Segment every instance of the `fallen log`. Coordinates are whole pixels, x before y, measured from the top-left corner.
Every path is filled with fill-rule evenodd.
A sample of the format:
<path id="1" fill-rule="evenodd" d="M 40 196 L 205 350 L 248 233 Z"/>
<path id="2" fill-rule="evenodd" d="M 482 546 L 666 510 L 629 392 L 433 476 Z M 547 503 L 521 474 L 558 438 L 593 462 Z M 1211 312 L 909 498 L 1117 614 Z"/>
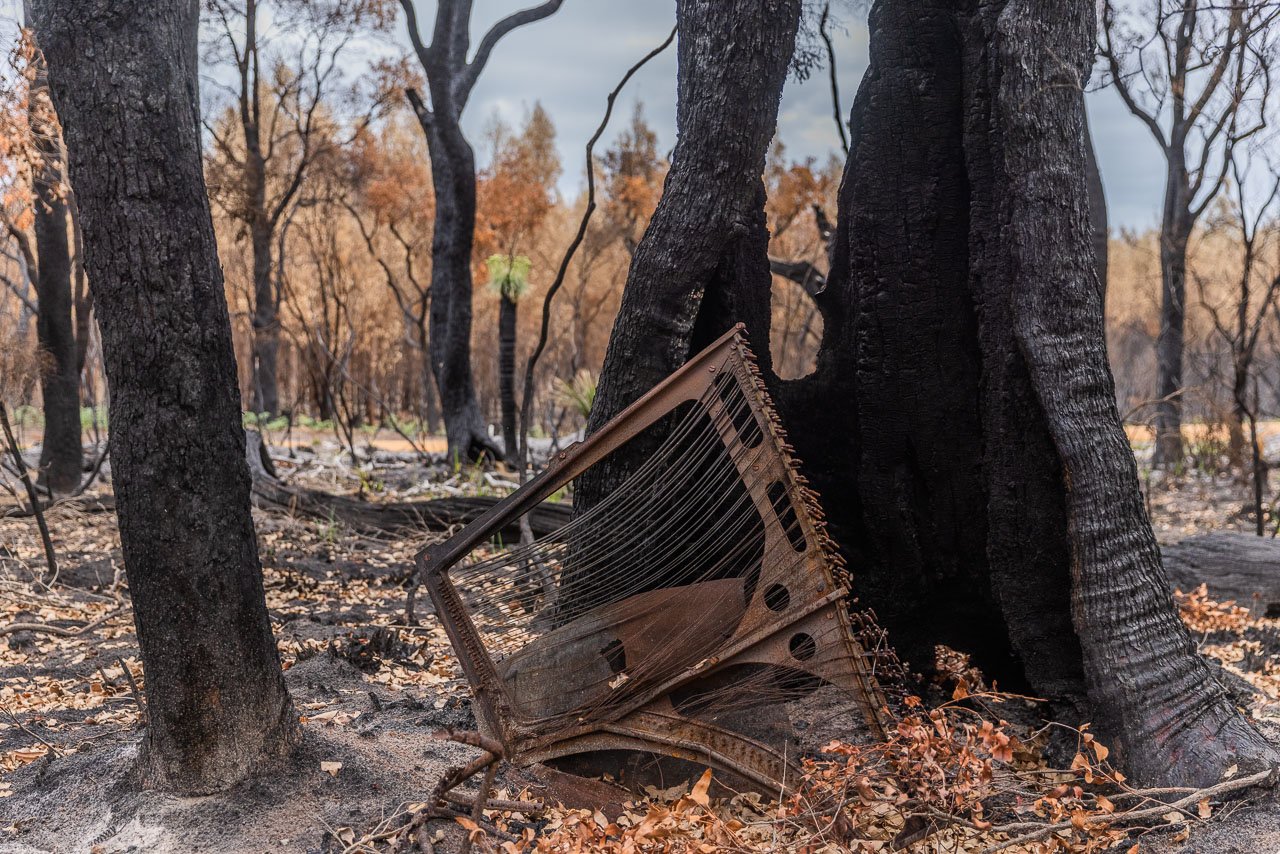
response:
<path id="1" fill-rule="evenodd" d="M 1217 600 L 1234 600 L 1239 606 L 1248 608 L 1254 617 L 1280 617 L 1280 540 L 1237 532 L 1214 532 L 1194 536 L 1162 549 L 1164 564 L 1171 586 L 1184 592 L 1194 590 L 1202 584 L 1206 585 L 1210 597 Z"/>
<path id="2" fill-rule="evenodd" d="M 246 433 L 246 456 L 252 476 L 252 494 L 255 505 L 263 509 L 274 509 L 342 523 L 359 531 L 393 531 L 411 529 L 439 531 L 470 523 L 499 502 L 497 497 L 474 496 L 401 502 L 374 502 L 286 484 L 277 477 L 260 433 L 249 429 Z M 569 522 L 572 516 L 571 505 L 545 502 L 530 512 L 530 524 L 535 537 L 550 536 Z M 500 532 L 504 541 L 513 543 L 519 540 L 520 528 L 514 523 Z"/>
<path id="3" fill-rule="evenodd" d="M 83 496 L 76 496 L 60 497 L 51 502 L 47 502 L 39 506 L 41 511 L 47 513 L 56 509 L 65 509 L 80 513 L 98 513 L 115 511 L 114 495 L 106 494 L 89 497 Z M 25 505 L 8 508 L 0 513 L 0 518 L 28 518 L 34 515 L 31 507 Z"/>

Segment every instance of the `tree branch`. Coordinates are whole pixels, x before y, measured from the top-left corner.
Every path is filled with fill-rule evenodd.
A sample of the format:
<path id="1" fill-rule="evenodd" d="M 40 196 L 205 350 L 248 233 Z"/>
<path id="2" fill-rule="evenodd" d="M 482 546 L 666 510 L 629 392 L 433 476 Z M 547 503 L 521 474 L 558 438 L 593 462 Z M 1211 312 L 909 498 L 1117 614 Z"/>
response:
<path id="1" fill-rule="evenodd" d="M 1099 47 L 1098 53 L 1106 59 L 1114 86 L 1128 110 L 1146 125 L 1163 151 L 1167 153 L 1169 149 L 1169 144 L 1155 116 L 1143 110 L 1134 97 L 1126 81 L 1118 54 L 1113 46 L 1114 10 L 1109 0 L 1103 3 L 1102 16 L 1102 24 L 1103 42 Z"/>
<path id="2" fill-rule="evenodd" d="M 629 80 L 647 63 L 662 52 L 674 41 L 677 30 L 674 26 L 665 40 L 630 67 L 607 97 L 605 113 L 595 131 L 586 144 L 585 153 L 587 184 L 587 203 L 577 231 L 563 257 L 555 278 L 544 298 L 538 341 L 526 365 L 520 417 L 520 446 L 518 454 L 522 483 L 528 461 L 528 442 L 529 422 L 532 406 L 535 367 L 547 345 L 552 304 L 557 293 L 564 283 L 571 260 L 584 239 L 590 219 L 595 209 L 595 178 L 593 149 L 608 125 L 616 99 Z"/>
<path id="3" fill-rule="evenodd" d="M 460 112 L 498 41 L 516 28 L 544 19 L 555 13 L 562 4 L 563 0 L 548 0 L 540 5 L 516 12 L 500 20 L 485 34 L 472 60 L 467 63 L 457 83 L 454 94 L 457 110 Z M 403 5 L 410 0 L 402 0 Z"/>
<path id="4" fill-rule="evenodd" d="M 850 146 L 844 122 L 840 98 L 835 54 L 833 44 L 827 29 L 830 9 L 830 0 L 824 4 L 819 23 L 819 33 L 824 43 L 827 54 L 830 85 L 833 109 L 833 116 L 838 132 L 842 148 L 846 157 L 850 155 Z"/>

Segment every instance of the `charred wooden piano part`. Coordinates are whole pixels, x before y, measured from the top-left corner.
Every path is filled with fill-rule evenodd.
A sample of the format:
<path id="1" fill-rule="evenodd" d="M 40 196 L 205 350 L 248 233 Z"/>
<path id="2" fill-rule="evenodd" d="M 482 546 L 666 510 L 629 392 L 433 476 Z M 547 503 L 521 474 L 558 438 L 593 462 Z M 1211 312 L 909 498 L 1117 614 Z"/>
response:
<path id="1" fill-rule="evenodd" d="M 847 607 L 848 574 L 823 526 L 817 499 L 799 473 L 739 326 L 707 349 L 589 438 L 556 455 L 546 470 L 444 544 L 426 548 L 416 556 L 422 578 L 474 692 L 478 727 L 503 745 L 507 757 L 524 764 L 598 750 L 639 750 L 678 757 L 726 770 L 773 791 L 800 779 L 781 746 L 742 721 L 762 718 L 817 690 L 840 693 L 879 736 L 884 699 L 876 679 L 874 657 L 859 640 L 875 628 Z M 497 533 L 663 418 L 672 426 L 661 446 L 602 502 L 580 514 L 555 535 L 513 548 L 481 551 Z"/>

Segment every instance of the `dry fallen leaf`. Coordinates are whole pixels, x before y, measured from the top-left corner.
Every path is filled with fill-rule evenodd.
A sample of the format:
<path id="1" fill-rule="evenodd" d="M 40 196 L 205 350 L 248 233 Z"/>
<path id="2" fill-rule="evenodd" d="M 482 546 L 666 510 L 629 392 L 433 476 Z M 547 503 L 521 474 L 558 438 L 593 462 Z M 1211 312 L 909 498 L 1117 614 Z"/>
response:
<path id="1" fill-rule="evenodd" d="M 320 768 L 322 772 L 327 773 L 336 778 L 343 765 L 343 763 L 335 761 L 320 761 Z"/>
<path id="2" fill-rule="evenodd" d="M 709 767 L 694 786 L 689 796 L 692 801 L 700 806 L 707 807 L 710 802 L 708 792 L 712 777 L 712 771 Z"/>

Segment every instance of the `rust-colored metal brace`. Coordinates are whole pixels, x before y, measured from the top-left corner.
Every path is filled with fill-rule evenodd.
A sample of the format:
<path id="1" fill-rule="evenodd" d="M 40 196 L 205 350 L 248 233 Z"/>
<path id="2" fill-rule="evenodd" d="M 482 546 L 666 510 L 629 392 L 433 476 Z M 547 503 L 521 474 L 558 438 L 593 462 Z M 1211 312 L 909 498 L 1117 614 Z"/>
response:
<path id="1" fill-rule="evenodd" d="M 474 692 L 476 715 L 480 731 L 502 743 L 507 756 L 521 765 L 594 750 L 632 749 L 670 755 L 730 771 L 774 792 L 800 780 L 796 767 L 770 746 L 716 724 L 679 713 L 670 698 L 672 692 L 734 665 L 774 665 L 808 673 L 853 695 L 872 730 L 883 737 L 884 698 L 874 675 L 874 664 L 860 643 L 847 607 L 848 574 L 822 523 L 817 498 L 797 470 L 739 324 L 591 436 L 557 454 L 545 470 L 445 543 L 425 548 L 416 555 L 422 578 Z M 740 442 L 741 429 L 728 418 L 711 418 L 765 524 L 763 566 L 753 593 L 728 640 L 714 639 L 714 657 L 706 658 L 707 645 L 690 644 L 686 660 L 678 661 L 665 679 L 613 706 L 595 701 L 590 715 L 536 714 L 508 671 L 492 658 L 449 572 L 456 564 L 500 530 L 682 404 L 701 401 L 712 411 L 718 396 L 707 393 L 728 374 L 741 388 L 764 437 L 751 450 Z M 715 612 L 718 599 L 709 583 L 652 591 L 594 609 L 578 619 L 597 621 L 599 630 L 570 653 L 600 658 L 608 636 L 631 652 L 655 646 L 674 623 Z M 776 482 L 782 485 L 805 543 L 794 543 L 778 518 Z M 781 549 L 791 551 L 786 562 L 769 559 Z M 785 606 L 778 611 L 777 588 L 785 590 Z M 535 639 L 517 655 L 524 657 L 540 643 Z M 797 550 L 805 568 L 796 572 Z M 775 590 L 774 601 L 765 602 L 768 590 Z"/>

